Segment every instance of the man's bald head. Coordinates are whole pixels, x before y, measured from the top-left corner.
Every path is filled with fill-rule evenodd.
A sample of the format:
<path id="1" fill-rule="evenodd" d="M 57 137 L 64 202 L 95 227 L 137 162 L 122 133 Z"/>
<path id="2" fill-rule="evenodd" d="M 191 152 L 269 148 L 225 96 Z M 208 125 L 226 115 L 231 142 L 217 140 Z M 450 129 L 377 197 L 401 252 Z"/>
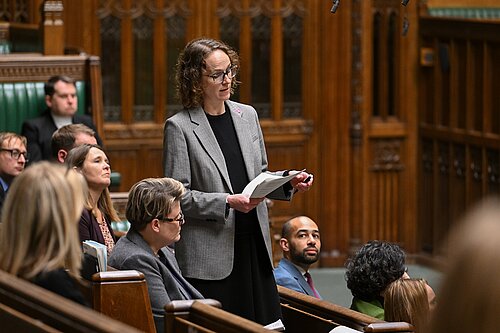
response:
<path id="1" fill-rule="evenodd" d="M 283 251 L 284 257 L 291 261 L 293 263 L 302 267 L 307 271 L 310 265 L 318 260 L 321 246 L 320 234 L 318 227 L 314 221 L 308 217 L 304 216 L 299 216 L 291 219 L 284 224 L 282 230 L 282 237 L 280 240 L 280 245 Z"/>

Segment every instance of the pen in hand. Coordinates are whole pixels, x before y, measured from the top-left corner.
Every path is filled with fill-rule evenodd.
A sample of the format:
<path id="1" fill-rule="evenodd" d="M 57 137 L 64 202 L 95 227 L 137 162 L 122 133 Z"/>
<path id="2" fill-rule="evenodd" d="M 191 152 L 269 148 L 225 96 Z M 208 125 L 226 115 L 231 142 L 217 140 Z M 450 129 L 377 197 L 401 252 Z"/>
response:
<path id="1" fill-rule="evenodd" d="M 312 176 L 312 174 L 309 174 L 309 175 L 306 179 L 301 182 L 303 183 L 307 183 L 311 180 Z"/>

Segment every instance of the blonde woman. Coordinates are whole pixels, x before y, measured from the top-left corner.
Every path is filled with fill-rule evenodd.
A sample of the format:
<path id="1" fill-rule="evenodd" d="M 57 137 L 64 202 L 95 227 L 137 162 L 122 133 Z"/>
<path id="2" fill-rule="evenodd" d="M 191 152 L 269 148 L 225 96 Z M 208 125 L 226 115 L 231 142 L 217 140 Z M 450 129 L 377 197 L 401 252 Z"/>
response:
<path id="1" fill-rule="evenodd" d="M 447 264 L 439 292 L 439 301 L 433 313 L 431 328 L 427 331 L 431 333 L 452 332 L 472 332 L 477 333 L 498 332 L 499 328 L 500 290 L 499 278 L 500 272 L 500 202 L 497 198 L 488 200 L 477 207 L 468 214 L 464 222 L 460 223 L 452 232 L 449 242 Z"/>
<path id="2" fill-rule="evenodd" d="M 73 277 L 78 277 L 81 264 L 81 249 L 78 241 L 77 224 L 86 196 L 86 185 L 81 176 L 63 166 L 52 164 L 48 162 L 40 162 L 27 169 L 17 177 L 9 190 L 9 195 L 6 200 L 2 214 L 3 227 L 1 235 L 0 248 L 0 269 L 29 281 L 81 304 L 86 304 Z"/>
<path id="3" fill-rule="evenodd" d="M 109 255 L 115 244 L 116 239 L 111 226 L 111 221 L 119 221 L 119 218 L 113 206 L 108 189 L 111 181 L 110 176 L 111 171 L 109 161 L 102 148 L 97 145 L 83 144 L 69 151 L 66 163 L 82 174 L 87 182 L 89 191 L 87 200 L 79 224 L 79 229 L 80 241 L 93 240 L 106 245 Z"/>
<path id="4" fill-rule="evenodd" d="M 435 296 L 433 291 L 424 279 L 408 279 L 400 278 L 389 285 L 384 294 L 384 313 L 386 321 L 397 322 L 403 321 L 414 325 L 416 332 L 422 332 L 424 327 L 428 324 L 428 320 L 431 306 L 435 301 Z"/>

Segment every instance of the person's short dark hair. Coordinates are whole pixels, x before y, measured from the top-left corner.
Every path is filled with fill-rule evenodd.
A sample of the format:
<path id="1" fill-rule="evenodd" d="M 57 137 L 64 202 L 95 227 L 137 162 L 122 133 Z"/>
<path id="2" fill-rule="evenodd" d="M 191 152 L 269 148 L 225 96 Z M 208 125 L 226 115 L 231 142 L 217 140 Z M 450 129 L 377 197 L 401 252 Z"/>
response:
<path id="1" fill-rule="evenodd" d="M 52 96 L 54 95 L 55 91 L 55 84 L 60 81 L 64 82 L 68 84 L 73 84 L 76 89 L 76 85 L 75 80 L 68 76 L 64 75 L 57 75 L 53 76 L 45 83 L 44 88 L 45 95 Z"/>
<path id="2" fill-rule="evenodd" d="M 140 231 L 144 229 L 146 225 L 156 218 L 166 218 L 171 212 L 174 202 L 179 201 L 185 192 L 185 188 L 179 181 L 166 177 L 164 178 L 146 178 L 134 184 L 130 190 L 126 207 L 126 217 L 133 229 Z"/>
<path id="3" fill-rule="evenodd" d="M 294 218 L 290 219 L 284 223 L 282 228 L 281 229 L 281 238 L 291 239 L 290 238 L 290 234 L 292 231 L 292 224 L 290 221 L 294 220 L 292 219 Z"/>
<path id="4" fill-rule="evenodd" d="M 405 253 L 398 245 L 386 242 L 374 240 L 369 242 L 360 248 L 353 258 L 348 260 L 346 266 L 346 275 L 347 287 L 350 289 L 353 296 L 365 301 L 370 301 L 378 298 L 390 283 L 402 277 L 406 270 L 405 263 Z"/>
<path id="5" fill-rule="evenodd" d="M 201 106 L 203 103 L 202 72 L 206 65 L 205 60 L 213 51 L 220 50 L 227 54 L 230 60 L 232 66 L 239 68 L 240 64 L 239 57 L 236 51 L 226 44 L 218 40 L 207 38 L 198 38 L 188 43 L 185 48 L 181 53 L 176 64 L 176 72 L 177 94 L 180 101 L 185 109 L 189 109 Z M 231 83 L 231 91 L 232 93 L 239 83 L 234 78 Z"/>
<path id="6" fill-rule="evenodd" d="M 83 124 L 70 124 L 62 127 L 57 130 L 53 133 L 51 141 L 52 157 L 57 159 L 58 154 L 59 150 L 64 149 L 67 153 L 73 148 L 76 140 L 75 136 L 79 133 L 83 133 L 95 137 L 95 131 L 87 126 Z"/>

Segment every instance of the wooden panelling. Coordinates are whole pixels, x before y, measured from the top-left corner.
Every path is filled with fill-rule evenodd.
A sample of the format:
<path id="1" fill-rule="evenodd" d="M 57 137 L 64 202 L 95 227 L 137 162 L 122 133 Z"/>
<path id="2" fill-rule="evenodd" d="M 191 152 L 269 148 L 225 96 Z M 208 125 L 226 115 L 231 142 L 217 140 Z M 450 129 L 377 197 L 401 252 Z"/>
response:
<path id="1" fill-rule="evenodd" d="M 419 188 L 419 205 L 423 208 L 420 217 L 420 239 L 419 250 L 425 253 L 439 258 L 445 237 L 450 229 L 469 206 L 487 195 L 499 193 L 498 181 L 500 138 L 498 119 L 500 108 L 498 93 L 494 92 L 494 80 L 492 74 L 500 71 L 499 63 L 492 60 L 500 46 L 500 38 L 498 34 L 499 22 L 483 22 L 461 19 L 439 19 L 427 17 L 420 20 L 421 34 L 421 45 L 432 48 L 436 61 L 429 67 L 422 67 L 420 71 L 420 123 L 419 130 L 421 146 L 420 162 L 422 182 Z"/>
<path id="2" fill-rule="evenodd" d="M 122 174 L 121 191 L 128 191 L 131 185 L 143 178 L 162 176 L 163 123 L 168 116 L 179 110 L 174 94 L 173 67 L 179 52 L 188 40 L 200 36 L 223 38 L 239 51 L 242 61 L 238 79 L 242 82 L 234 99 L 258 107 L 268 152 L 270 170 L 305 168 L 315 176 L 314 186 L 308 193 L 296 195 L 292 203 L 274 202 L 272 217 L 273 235 L 278 234 L 283 222 L 294 215 L 307 214 L 318 223 L 322 236 L 321 266 L 342 266 L 351 252 L 370 239 L 379 238 L 399 243 L 411 254 L 419 252 L 434 254 L 452 222 L 471 203 L 487 193 L 499 191 L 499 167 L 500 101 L 496 92 L 500 90 L 498 58 L 500 54 L 498 23 L 427 18 L 418 19 L 419 1 L 411 1 L 405 8 L 398 0 L 343 1 L 335 14 L 329 13 L 330 5 L 320 0 L 171 0 L 128 1 L 66 0 L 65 22 L 73 22 L 66 27 L 66 44 L 100 56 L 103 66 L 103 134 L 106 151 L 115 170 Z M 298 48 L 289 47 L 291 31 L 297 31 Z M 294 82 L 287 80 L 290 70 L 298 67 Z M 299 90 L 295 101 L 289 95 L 289 87 Z M 402 27 L 406 19 L 411 25 L 404 36 Z M 294 108 L 299 111 L 291 117 L 287 112 Z M 293 51 L 296 59 L 287 58 Z M 426 58 L 420 59 L 421 48 Z"/>

